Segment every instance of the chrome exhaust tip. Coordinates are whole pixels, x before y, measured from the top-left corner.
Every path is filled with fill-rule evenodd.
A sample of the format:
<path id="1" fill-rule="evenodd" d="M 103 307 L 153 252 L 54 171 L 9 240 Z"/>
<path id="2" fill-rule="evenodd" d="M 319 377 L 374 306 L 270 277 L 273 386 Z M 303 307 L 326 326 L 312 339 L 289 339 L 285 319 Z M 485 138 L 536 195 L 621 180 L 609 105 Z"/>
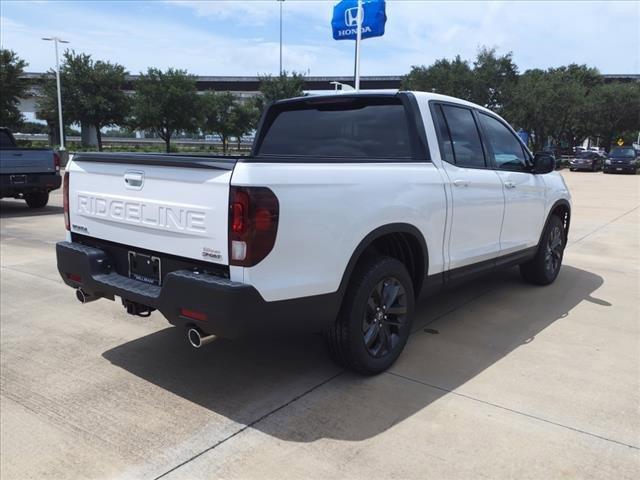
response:
<path id="1" fill-rule="evenodd" d="M 187 333 L 188 340 L 192 347 L 199 348 L 212 342 L 217 339 L 217 335 L 206 335 L 202 333 L 199 329 L 195 328 L 190 328 Z"/>
<path id="2" fill-rule="evenodd" d="M 87 303 L 97 300 L 99 298 L 89 294 L 80 288 L 76 289 L 76 297 L 80 302 L 84 304 Z"/>

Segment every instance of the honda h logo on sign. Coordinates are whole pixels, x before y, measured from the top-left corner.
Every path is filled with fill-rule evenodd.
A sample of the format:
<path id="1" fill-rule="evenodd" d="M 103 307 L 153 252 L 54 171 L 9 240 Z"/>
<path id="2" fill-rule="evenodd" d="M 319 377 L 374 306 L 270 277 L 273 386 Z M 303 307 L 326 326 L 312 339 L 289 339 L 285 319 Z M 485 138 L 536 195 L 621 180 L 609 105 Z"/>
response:
<path id="1" fill-rule="evenodd" d="M 357 0 L 343 0 L 335 6 L 332 20 L 333 38 L 336 40 L 355 40 L 357 35 L 358 13 L 358 4 Z M 385 0 L 364 0 L 360 9 L 361 21 L 361 38 L 363 39 L 380 36 L 384 35 L 385 24 L 386 20 L 385 4 Z"/>
<path id="2" fill-rule="evenodd" d="M 358 20 L 357 13 L 358 15 L 358 7 L 350 8 L 345 11 L 345 25 L 348 27 L 356 27 Z M 362 21 L 364 24 L 364 9 L 360 7 L 360 14 L 362 17 Z"/>

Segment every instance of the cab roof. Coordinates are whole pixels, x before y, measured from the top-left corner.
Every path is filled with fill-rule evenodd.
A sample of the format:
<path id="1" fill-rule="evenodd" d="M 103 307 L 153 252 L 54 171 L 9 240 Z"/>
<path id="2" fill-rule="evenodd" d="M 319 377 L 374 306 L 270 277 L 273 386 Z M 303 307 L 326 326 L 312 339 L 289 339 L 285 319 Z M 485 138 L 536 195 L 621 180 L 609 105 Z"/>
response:
<path id="1" fill-rule="evenodd" d="M 479 109 L 491 113 L 495 113 L 482 106 L 459 98 L 454 97 L 431 92 L 416 91 L 410 90 L 388 89 L 374 89 L 370 90 L 348 90 L 332 92 L 324 92 L 317 94 L 310 93 L 304 96 L 280 100 L 274 103 L 279 104 L 291 102 L 326 99 L 363 96 L 363 97 L 372 96 L 387 96 L 391 97 L 403 93 L 409 93 L 414 95 L 417 99 L 428 102 L 434 100 L 438 101 L 458 104 Z"/>

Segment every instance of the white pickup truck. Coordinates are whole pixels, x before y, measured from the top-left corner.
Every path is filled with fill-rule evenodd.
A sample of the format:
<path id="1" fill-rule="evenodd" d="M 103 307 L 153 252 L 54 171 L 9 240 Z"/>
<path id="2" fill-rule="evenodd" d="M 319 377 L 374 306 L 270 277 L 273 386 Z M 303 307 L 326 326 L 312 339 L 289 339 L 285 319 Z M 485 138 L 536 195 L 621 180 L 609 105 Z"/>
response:
<path id="1" fill-rule="evenodd" d="M 145 316 L 157 309 L 174 325 L 186 327 L 187 337 L 196 348 L 218 337 L 295 330 L 324 331 L 333 357 L 345 366 L 369 375 L 385 370 L 398 358 L 409 336 L 415 303 L 419 296 L 495 268 L 519 265 L 524 280 L 541 285 L 552 283 L 560 270 L 571 214 L 570 195 L 550 156 L 533 156 L 505 121 L 485 108 L 451 97 L 419 92 L 365 92 L 305 97 L 275 102 L 263 114 L 250 157 L 78 153 L 64 175 L 66 240 L 57 244 L 58 269 L 64 282 L 75 289 L 81 302 L 119 296 L 129 313 Z"/>

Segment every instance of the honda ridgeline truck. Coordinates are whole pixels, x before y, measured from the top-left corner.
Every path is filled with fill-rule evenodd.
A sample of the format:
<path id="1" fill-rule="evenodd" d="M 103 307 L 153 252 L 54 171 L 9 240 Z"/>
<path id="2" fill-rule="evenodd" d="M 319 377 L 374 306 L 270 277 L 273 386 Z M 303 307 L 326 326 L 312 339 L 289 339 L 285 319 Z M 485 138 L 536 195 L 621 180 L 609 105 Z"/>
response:
<path id="1" fill-rule="evenodd" d="M 57 265 L 64 283 L 74 288 L 81 303 L 119 296 L 128 313 L 145 316 L 157 309 L 174 325 L 185 327 L 188 339 L 196 348 L 216 338 L 277 331 L 324 331 L 333 357 L 343 365 L 367 375 L 383 371 L 396 360 L 408 340 L 416 299 L 441 287 L 498 268 L 519 265 L 524 280 L 541 286 L 552 283 L 560 270 L 571 214 L 570 195 L 550 156 L 533 156 L 508 124 L 491 111 L 465 101 L 429 92 L 366 92 L 304 97 L 275 102 L 263 114 L 250 157 L 81 153 L 75 156 L 64 176 L 64 205 L 67 239 L 57 244 Z"/>

